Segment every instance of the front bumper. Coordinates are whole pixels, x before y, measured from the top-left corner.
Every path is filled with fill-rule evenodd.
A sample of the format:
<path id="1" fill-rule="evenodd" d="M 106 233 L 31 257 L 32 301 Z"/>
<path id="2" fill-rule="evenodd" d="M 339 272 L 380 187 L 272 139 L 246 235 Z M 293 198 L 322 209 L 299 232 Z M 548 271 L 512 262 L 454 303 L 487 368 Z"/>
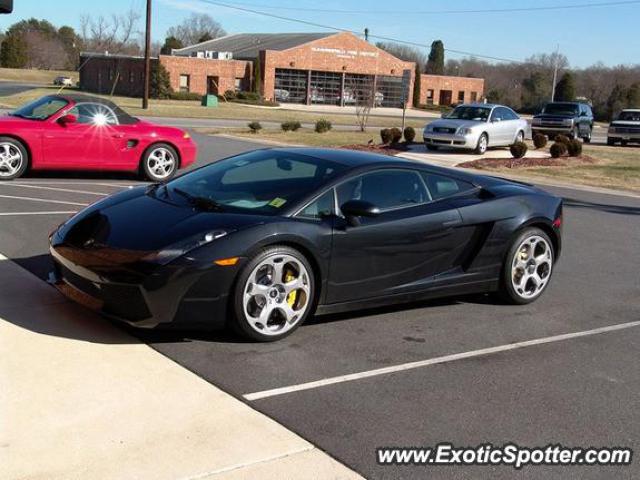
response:
<path id="1" fill-rule="evenodd" d="M 191 165 L 195 162 L 197 154 L 197 147 L 195 143 L 192 139 L 187 139 L 180 147 L 180 153 L 181 159 L 180 164 L 180 168 L 185 168 Z"/>
<path id="2" fill-rule="evenodd" d="M 533 135 L 539 133 L 550 136 L 557 135 L 570 135 L 573 131 L 573 126 L 540 126 L 532 125 L 531 129 Z"/>
<path id="3" fill-rule="evenodd" d="M 151 269 L 126 267 L 114 265 L 88 265 L 86 253 L 63 246 L 50 246 L 50 252 L 55 266 L 48 279 L 63 294 L 75 302 L 109 317 L 136 327 L 147 328 L 172 325 L 184 328 L 213 329 L 222 327 L 226 322 L 228 298 L 236 269 L 208 264 L 196 263 L 185 257 L 169 264 Z"/>
<path id="4" fill-rule="evenodd" d="M 617 128 L 613 129 L 609 129 L 607 136 L 609 140 L 622 141 L 640 142 L 640 129 L 633 129 L 637 131 L 632 131 L 631 129 L 621 128 Z"/>
<path id="5" fill-rule="evenodd" d="M 458 149 L 472 149 L 476 148 L 478 141 L 478 135 L 468 134 L 463 136 L 452 134 L 429 132 L 424 131 L 423 138 L 425 145 L 441 146 L 444 147 Z"/>

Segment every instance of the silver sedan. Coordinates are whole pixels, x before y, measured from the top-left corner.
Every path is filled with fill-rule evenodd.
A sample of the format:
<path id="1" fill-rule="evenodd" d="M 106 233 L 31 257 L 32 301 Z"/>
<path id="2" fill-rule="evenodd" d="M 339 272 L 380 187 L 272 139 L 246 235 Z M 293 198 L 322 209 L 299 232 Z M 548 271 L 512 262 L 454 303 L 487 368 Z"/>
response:
<path id="1" fill-rule="evenodd" d="M 509 146 L 518 141 L 523 141 L 529 129 L 527 121 L 521 118 L 511 109 L 505 106 L 490 104 L 465 104 L 457 107 L 441 119 L 430 123 L 425 126 L 423 136 L 426 147 L 430 150 L 435 150 L 441 147 L 472 150 L 479 154 L 484 154 L 489 147 L 504 146 Z"/>

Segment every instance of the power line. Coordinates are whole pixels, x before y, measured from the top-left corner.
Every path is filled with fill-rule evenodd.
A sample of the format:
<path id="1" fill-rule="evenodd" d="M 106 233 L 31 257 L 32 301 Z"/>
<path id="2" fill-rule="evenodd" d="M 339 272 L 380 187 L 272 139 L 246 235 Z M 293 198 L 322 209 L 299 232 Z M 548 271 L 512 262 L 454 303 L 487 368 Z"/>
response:
<path id="1" fill-rule="evenodd" d="M 616 1 L 590 3 L 583 3 L 562 5 L 531 7 L 522 7 L 495 9 L 477 9 L 455 10 L 437 10 L 411 11 L 411 15 L 434 15 L 457 14 L 509 13 L 518 12 L 549 11 L 553 11 L 571 9 L 596 8 L 602 7 L 623 6 L 640 4 L 640 0 L 622 0 Z M 245 7 L 263 8 L 266 9 L 321 13 L 384 15 L 390 15 L 397 14 L 406 16 L 407 12 L 398 10 L 354 10 L 338 9 L 295 7 L 279 5 L 270 5 L 246 3 L 241 2 L 235 4 Z"/>
<path id="2" fill-rule="evenodd" d="M 282 20 L 330 30 L 351 33 L 360 36 L 360 32 L 344 28 L 326 25 L 314 22 L 293 18 L 252 9 L 224 3 L 213 0 L 199 0 L 200 2 L 237 10 Z M 522 63 L 522 61 L 507 58 L 485 55 L 448 48 L 444 48 L 446 52 L 463 55 L 499 61 L 517 63 Z M 423 48 L 430 48 L 430 45 L 407 41 L 373 34 L 369 34 L 369 38 L 374 38 L 381 40 Z M 636 1 L 640 4 L 640 0 Z"/>

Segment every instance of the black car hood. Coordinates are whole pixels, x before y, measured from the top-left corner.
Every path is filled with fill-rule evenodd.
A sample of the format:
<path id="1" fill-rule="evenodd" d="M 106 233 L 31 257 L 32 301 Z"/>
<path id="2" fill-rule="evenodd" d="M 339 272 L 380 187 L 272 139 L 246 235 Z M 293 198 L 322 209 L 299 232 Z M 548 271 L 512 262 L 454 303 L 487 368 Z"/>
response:
<path id="1" fill-rule="evenodd" d="M 187 205 L 162 199 L 142 188 L 135 191 L 123 192 L 96 204 L 72 218 L 55 234 L 54 243 L 62 243 L 76 248 L 93 249 L 104 248 L 142 252 L 154 252 L 175 244 L 195 235 L 222 230 L 229 232 L 270 221 L 270 217 L 233 213 L 201 211 Z"/>

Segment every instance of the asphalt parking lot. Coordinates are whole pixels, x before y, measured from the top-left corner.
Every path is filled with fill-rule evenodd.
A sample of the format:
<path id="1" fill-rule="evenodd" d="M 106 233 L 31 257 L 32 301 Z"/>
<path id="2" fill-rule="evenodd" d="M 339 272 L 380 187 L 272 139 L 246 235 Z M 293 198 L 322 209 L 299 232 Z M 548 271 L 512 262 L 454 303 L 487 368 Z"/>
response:
<path id="1" fill-rule="evenodd" d="M 368 478 L 498 479 L 515 477 L 512 467 L 462 467 L 378 466 L 375 455 L 376 446 L 431 446 L 444 441 L 460 446 L 514 442 L 527 447 L 561 443 L 566 446 L 628 446 L 640 452 L 639 327 L 593 330 L 640 320 L 640 275 L 637 249 L 640 242 L 640 199 L 550 187 L 546 190 L 565 198 L 564 247 L 551 286 L 539 301 L 524 307 L 503 306 L 486 296 L 462 297 L 313 319 L 288 338 L 273 344 L 251 344 L 225 332 L 210 334 L 132 331 L 140 338 L 171 359 L 280 422 Z M 0 252 L 43 279 L 48 271 L 47 234 L 73 212 L 96 199 L 140 182 L 133 176 L 70 173 L 35 174 L 13 182 L 0 183 Z M 630 467 L 527 467 L 517 473 L 518 478 L 573 479 L 640 478 L 640 462 L 636 459 Z M 200 149 L 197 165 L 258 147 L 255 143 L 194 135 Z M 514 344 L 535 339 L 548 340 L 516 349 Z M 483 356 L 477 350 L 514 345 Z M 581 332 L 587 335 L 556 339 L 551 337 Z M 440 359 L 453 354 L 469 354 L 458 359 Z M 87 312 L 88 321 L 105 321 Z"/>

